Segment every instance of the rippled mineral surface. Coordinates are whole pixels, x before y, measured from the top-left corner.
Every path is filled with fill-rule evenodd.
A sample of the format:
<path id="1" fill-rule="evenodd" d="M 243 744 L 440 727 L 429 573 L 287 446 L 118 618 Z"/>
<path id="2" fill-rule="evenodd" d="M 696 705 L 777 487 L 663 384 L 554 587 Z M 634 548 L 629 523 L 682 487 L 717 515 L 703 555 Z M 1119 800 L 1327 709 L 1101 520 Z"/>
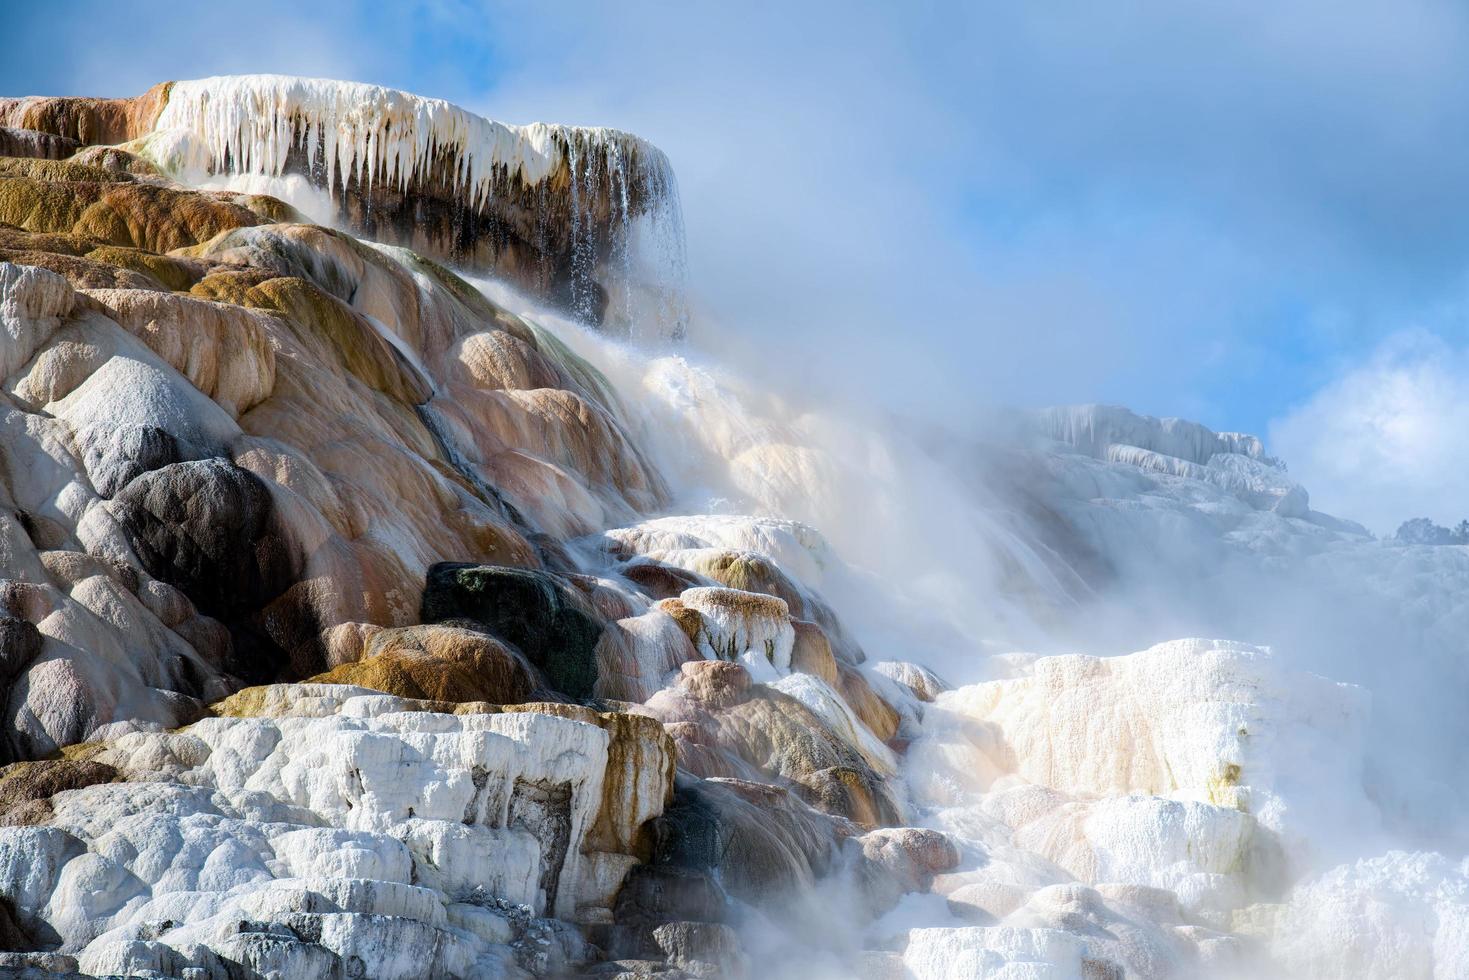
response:
<path id="1" fill-rule="evenodd" d="M 1450 682 L 1463 680 L 1469 548 L 1389 547 L 1323 513 L 1256 438 L 1097 405 L 1017 416 L 1005 447 L 972 447 L 964 482 L 985 487 L 976 530 L 934 524 L 901 556 L 885 543 L 914 524 L 903 444 L 853 459 L 839 420 L 794 419 L 702 365 L 683 337 L 682 218 L 671 164 L 653 145 L 618 130 L 501 125 L 440 101 L 371 86 L 275 75 L 166 82 L 133 99 L 0 99 L 0 975 L 207 978 L 645 977 L 1090 978 L 1469 977 L 1469 867 L 1432 850 L 1391 850 L 1428 784 L 1377 741 L 1370 695 L 1247 641 L 1175 637 L 1135 650 L 1091 649 L 1078 608 L 1109 586 L 1148 596 L 1147 616 L 1197 600 L 1184 582 L 1208 582 L 1266 622 L 1302 576 L 1320 584 L 1320 629 L 1351 630 L 1352 613 L 1391 607 Z M 960 549 L 994 600 L 958 623 L 936 613 L 934 568 Z M 1019 653 L 1015 621 L 1053 630 L 1069 652 Z M 952 687 L 925 655 L 959 645 L 974 664 Z M 892 499 L 883 521 L 853 522 L 856 497 Z"/>

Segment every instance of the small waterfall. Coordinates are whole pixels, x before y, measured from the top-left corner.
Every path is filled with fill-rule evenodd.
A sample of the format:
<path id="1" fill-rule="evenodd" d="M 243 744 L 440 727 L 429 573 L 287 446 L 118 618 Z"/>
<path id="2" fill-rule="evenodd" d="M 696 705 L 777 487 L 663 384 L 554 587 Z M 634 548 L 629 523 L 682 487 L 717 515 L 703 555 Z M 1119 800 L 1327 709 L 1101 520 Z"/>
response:
<path id="1" fill-rule="evenodd" d="M 1039 620 L 1075 603 L 1079 582 L 1062 559 L 1007 516 L 1003 507 L 934 459 L 900 427 L 849 417 L 831 405 L 800 412 L 787 397 L 753 383 L 754 370 L 732 371 L 691 351 L 623 342 L 535 306 L 500 283 L 475 280 L 489 298 L 559 340 L 606 377 L 620 398 L 629 434 L 671 486 L 673 514 L 741 514 L 803 522 L 821 532 L 843 561 L 823 591 L 877 659 L 914 659 L 957 677 L 974 676 L 986 651 L 1045 643 Z"/>

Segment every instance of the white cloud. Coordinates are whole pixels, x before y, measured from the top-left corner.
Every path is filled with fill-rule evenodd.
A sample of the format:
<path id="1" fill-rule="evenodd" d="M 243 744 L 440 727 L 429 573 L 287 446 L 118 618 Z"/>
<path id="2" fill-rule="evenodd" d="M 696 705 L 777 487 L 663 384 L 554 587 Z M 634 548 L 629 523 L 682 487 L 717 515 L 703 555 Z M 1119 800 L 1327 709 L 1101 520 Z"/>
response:
<path id="1" fill-rule="evenodd" d="M 52 43 L 55 6 L 20 5 L 6 25 L 29 42 L 0 63 L 0 92 L 134 94 L 159 80 L 233 71 L 281 71 L 354 78 L 448 98 L 504 121 L 609 124 L 648 136 L 672 156 L 685 195 L 693 293 L 727 339 L 748 343 L 766 373 L 784 371 L 793 382 L 954 420 L 987 403 L 1121 402 L 1151 414 L 1189 416 L 1217 428 L 1255 430 L 1307 394 L 1318 366 L 1453 295 L 1469 260 L 1469 10 L 1433 0 L 1340 5 L 1320 0 L 1281 5 L 1143 0 L 1128 5 L 961 2 L 897 5 L 867 0 L 738 5 L 440 0 L 378 5 L 359 0 L 259 0 L 243 19 L 236 8 L 66 1 L 67 44 Z"/>
<path id="2" fill-rule="evenodd" d="M 1469 368 L 1469 349 L 1454 348 L 1433 334 L 1416 330 L 1391 336 L 1366 361 L 1349 368 L 1271 426 L 1271 447 L 1289 462 L 1294 476 L 1311 491 L 1314 508 L 1361 521 L 1378 533 L 1390 533 L 1405 519 L 1424 515 L 1446 525 L 1469 517 Z"/>
<path id="3" fill-rule="evenodd" d="M 685 195 L 694 291 L 739 338 L 801 374 L 954 419 L 987 402 L 1121 401 L 1147 413 L 1193 417 L 1219 428 L 1256 429 L 1306 393 L 1307 371 L 1452 290 L 1469 251 L 1464 183 L 1469 127 L 1469 16 L 1434 0 L 1343 6 L 1316 0 L 1286 7 L 1142 0 L 1121 17 L 1108 5 L 806 3 L 674 8 L 638 0 L 604 8 L 575 3 L 538 8 L 533 18 L 505 0 L 464 0 L 485 4 L 482 20 L 504 54 L 498 77 L 470 104 L 496 117 L 602 123 L 635 130 L 670 152 Z M 1354 336 L 1317 335 L 1315 323 L 1336 313 Z"/>

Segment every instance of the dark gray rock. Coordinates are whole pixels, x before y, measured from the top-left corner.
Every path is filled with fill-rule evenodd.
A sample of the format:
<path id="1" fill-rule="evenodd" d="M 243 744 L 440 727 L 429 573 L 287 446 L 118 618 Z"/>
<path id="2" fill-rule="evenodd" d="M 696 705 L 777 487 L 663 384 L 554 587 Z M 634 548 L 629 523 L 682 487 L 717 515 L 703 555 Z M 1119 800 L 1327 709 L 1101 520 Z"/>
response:
<path id="1" fill-rule="evenodd" d="M 138 475 L 108 504 L 145 569 L 156 578 L 181 590 L 201 612 L 219 620 L 230 630 L 231 644 L 225 669 L 249 683 L 273 681 L 290 666 L 297 676 L 314 671 L 312 663 L 290 664 L 297 651 L 307 649 L 317 635 L 317 623 L 295 621 L 286 609 L 265 619 L 259 611 L 293 585 L 298 576 L 299 556 L 274 517 L 272 498 L 265 484 L 255 475 L 222 458 L 173 463 Z"/>
<path id="2" fill-rule="evenodd" d="M 40 655 L 42 647 L 42 637 L 35 625 L 24 620 L 8 616 L 0 616 L 0 689 L 6 688 L 15 677 Z"/>
<path id="3" fill-rule="evenodd" d="M 837 819 L 817 811 L 782 787 L 730 779 L 702 780 L 680 773 L 676 781 L 674 802 L 653 822 L 654 862 L 659 865 L 715 872 L 733 897 L 752 903 L 766 904 L 809 893 L 815 880 L 833 871 L 841 857 Z M 686 913 L 677 918 L 696 919 L 700 917 Z"/>
<path id="4" fill-rule="evenodd" d="M 657 926 L 653 931 L 653 939 L 672 965 L 696 977 L 721 978 L 732 980 L 747 973 L 748 965 L 737 935 L 729 926 L 715 923 L 680 921 Z"/>
<path id="5" fill-rule="evenodd" d="M 134 479 L 142 474 L 184 460 L 186 456 L 175 437 L 161 428 L 143 425 L 107 425 L 95 423 L 85 426 L 77 432 L 76 443 L 82 454 L 82 461 L 89 478 L 99 495 L 110 500 Z"/>
<path id="6" fill-rule="evenodd" d="M 254 608 L 289 585 L 279 574 L 287 564 L 272 526 L 272 502 L 267 488 L 256 476 L 224 459 L 178 462 L 140 474 L 113 501 L 113 512 L 124 528 L 137 555 L 149 573 L 184 592 L 199 609 L 211 615 L 230 615 Z"/>
<path id="7" fill-rule="evenodd" d="M 17 920 L 12 902 L 4 896 L 0 896 L 0 952 L 29 951 L 32 947 L 32 940 Z"/>
<path id="8" fill-rule="evenodd" d="M 566 578 L 548 572 L 502 566 L 443 563 L 431 567 L 422 601 L 422 621 L 431 623 L 463 618 L 482 624 L 486 631 L 519 648 L 533 664 L 542 670 L 552 688 L 572 698 L 590 698 L 598 675 L 594 649 L 604 626 L 589 602 Z"/>

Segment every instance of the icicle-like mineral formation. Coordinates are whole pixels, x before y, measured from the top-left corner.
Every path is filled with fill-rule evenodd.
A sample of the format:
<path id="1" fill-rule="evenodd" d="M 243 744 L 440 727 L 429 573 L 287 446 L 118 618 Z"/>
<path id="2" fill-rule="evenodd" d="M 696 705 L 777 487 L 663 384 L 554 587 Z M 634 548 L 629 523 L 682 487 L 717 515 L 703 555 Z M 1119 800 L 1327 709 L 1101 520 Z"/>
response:
<path id="1" fill-rule="evenodd" d="M 166 83 L 135 99 L 0 99 L 0 125 L 60 136 L 86 144 L 124 143 L 190 186 L 272 194 L 299 205 L 302 192 L 330 203 L 309 213 L 368 239 L 402 245 L 460 266 L 494 274 L 583 320 L 626 334 L 637 320 L 645 331 L 677 335 L 683 330 L 683 224 L 676 180 L 666 155 L 645 140 L 619 130 L 542 124 L 511 126 L 484 118 L 447 102 L 368 84 L 269 75 L 242 75 Z"/>
<path id="2" fill-rule="evenodd" d="M 634 300 L 653 288 L 663 329 L 677 333 L 682 324 L 681 304 L 665 294 L 682 282 L 683 230 L 676 181 L 666 155 L 644 140 L 618 130 L 541 124 L 512 126 L 485 119 L 450 103 L 372 85 L 271 75 L 248 75 L 175 82 L 146 142 L 147 152 L 166 169 L 198 180 L 202 176 L 301 176 L 330 194 L 340 221 L 357 232 L 497 272 L 587 320 L 628 329 Z"/>

